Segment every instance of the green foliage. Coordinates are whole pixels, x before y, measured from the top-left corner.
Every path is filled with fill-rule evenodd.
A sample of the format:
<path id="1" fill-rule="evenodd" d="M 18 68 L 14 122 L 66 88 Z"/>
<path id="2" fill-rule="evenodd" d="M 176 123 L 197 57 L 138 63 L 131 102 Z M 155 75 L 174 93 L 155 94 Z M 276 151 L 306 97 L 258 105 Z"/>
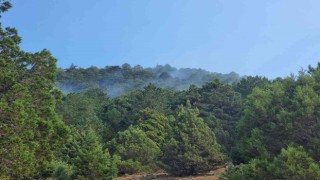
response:
<path id="1" fill-rule="evenodd" d="M 52 171 L 51 166 L 55 153 L 60 146 L 65 143 L 65 138 L 68 133 L 68 129 L 55 113 L 55 107 L 59 92 L 54 87 L 56 75 L 56 59 L 52 57 L 49 51 L 45 50 L 35 53 L 27 53 L 20 50 L 19 46 L 21 39 L 18 35 L 17 30 L 8 27 L 4 29 L 1 26 L 0 31 L 0 122 L 0 174 L 15 179 L 49 177 Z M 12 6 L 8 1 L 1 1 L 0 10 L 2 13 Z"/>
<path id="2" fill-rule="evenodd" d="M 57 107 L 57 111 L 67 125 L 74 127 L 80 130 L 83 129 L 92 128 L 101 138 L 106 131 L 105 126 L 100 118 L 102 113 L 104 104 L 108 102 L 108 98 L 103 93 L 98 90 L 90 90 L 83 93 L 71 93 L 64 97 L 62 102 Z M 99 94 L 93 94 L 97 92 Z"/>
<path id="3" fill-rule="evenodd" d="M 156 143 L 149 139 L 145 133 L 140 129 L 131 126 L 126 130 L 118 133 L 117 137 L 110 141 L 108 146 L 111 152 L 115 154 L 120 156 L 123 161 L 128 161 L 125 165 L 130 165 L 134 163 L 138 164 L 140 163 L 145 166 L 149 166 L 149 168 L 155 168 L 156 164 L 156 160 L 159 154 L 160 154 L 160 150 Z M 128 172 L 121 172 L 124 173 L 130 173 Z"/>
<path id="4" fill-rule="evenodd" d="M 320 159 L 319 153 L 320 141 L 320 121 L 318 121 L 320 113 L 320 100 L 319 91 L 320 83 L 317 79 L 320 70 L 318 66 L 317 68 L 311 68 L 309 72 L 300 72 L 299 76 L 295 77 L 290 77 L 283 79 L 278 79 L 268 86 L 254 89 L 251 95 L 249 95 L 242 117 L 238 125 L 238 137 L 240 137 L 238 147 L 241 157 L 244 162 L 248 162 L 252 158 L 259 158 L 264 157 L 267 151 L 268 156 L 272 158 L 280 152 L 282 148 L 291 143 L 302 145 L 316 160 Z M 260 139 L 256 146 L 261 147 L 259 152 L 252 153 L 252 147 L 247 144 L 254 139 Z M 252 132 L 255 128 L 259 133 L 259 138 Z"/>
<path id="5" fill-rule="evenodd" d="M 134 105 L 130 103 L 130 100 L 128 96 L 121 96 L 114 99 L 108 104 L 105 107 L 105 109 L 103 115 L 103 121 L 106 125 L 110 131 L 110 133 L 111 133 L 109 138 L 113 138 L 117 133 L 118 131 L 122 131 L 126 129 L 132 124 L 134 123 L 134 113 L 132 113 L 134 106 L 133 108 Z"/>
<path id="6" fill-rule="evenodd" d="M 138 120 L 137 125 L 140 129 L 144 131 L 148 138 L 149 138 L 156 143 L 158 147 L 161 147 L 168 135 L 171 130 L 170 121 L 164 114 L 160 113 L 155 110 L 148 108 L 145 109 L 140 111 L 137 118 Z"/>
<path id="7" fill-rule="evenodd" d="M 54 169 L 53 178 L 57 180 L 68 180 L 70 179 L 72 174 L 73 174 L 73 167 L 65 162 L 61 161 L 57 161 L 53 163 Z"/>
<path id="8" fill-rule="evenodd" d="M 137 90 L 130 93 L 126 95 L 120 96 L 114 99 L 109 103 L 105 106 L 104 111 L 103 118 L 102 118 L 106 125 L 109 129 L 111 133 L 111 138 L 113 138 L 118 131 L 122 131 L 127 129 L 131 125 L 137 125 L 140 117 L 137 117 L 140 111 L 146 108 L 150 108 L 158 112 L 166 115 L 171 113 L 170 107 L 170 103 L 175 94 L 175 92 L 171 90 L 158 88 L 150 83 L 149 85 L 145 87 L 141 90 Z"/>
<path id="9" fill-rule="evenodd" d="M 244 140 L 239 146 L 239 148 L 240 154 L 245 155 L 243 160 L 247 162 L 251 160 L 251 159 L 258 158 L 262 159 L 267 158 L 269 157 L 268 153 L 265 147 L 264 148 L 265 144 L 264 145 L 263 140 L 262 131 L 258 129 L 253 129 L 251 133 L 249 138 L 245 139 Z"/>
<path id="10" fill-rule="evenodd" d="M 104 150 L 100 142 L 99 143 L 99 138 L 93 130 L 94 129 L 88 128 L 90 129 L 81 131 L 73 130 L 73 134 L 72 139 L 66 146 L 63 150 L 61 159 L 65 161 L 73 167 L 73 172 L 70 178 L 81 179 L 85 178 L 94 179 L 111 179 L 116 176 L 117 171 L 116 164 L 112 159 L 108 151 L 109 150 Z"/>
<path id="11" fill-rule="evenodd" d="M 217 138 L 217 142 L 222 145 L 222 150 L 227 153 L 231 154 L 232 149 L 235 145 L 236 137 L 235 128 L 240 118 L 242 107 L 242 102 L 240 94 L 234 91 L 232 86 L 221 82 L 219 80 L 215 80 L 205 84 L 203 87 L 199 88 L 195 86 L 190 86 L 189 90 L 184 93 L 180 99 L 179 104 L 186 102 L 186 100 L 190 100 L 191 105 L 198 108 L 200 112 L 200 116 L 208 125 L 214 132 Z"/>
<path id="12" fill-rule="evenodd" d="M 169 109 L 170 109 L 169 105 L 170 99 L 174 97 L 174 92 L 168 89 L 165 89 L 159 88 L 152 84 L 149 84 L 146 86 L 141 90 L 136 91 L 131 95 L 132 97 L 132 104 L 134 104 L 137 111 L 139 111 L 146 108 L 150 108 L 162 113 L 168 113 Z"/>
<path id="13" fill-rule="evenodd" d="M 59 166 L 53 175 L 53 177 L 57 180 L 67 180 L 69 179 L 69 175 L 68 174 L 64 168 L 65 167 Z"/>
<path id="14" fill-rule="evenodd" d="M 223 74 L 211 73 L 201 69 L 192 69 L 188 68 L 177 69 L 167 65 L 163 66 L 159 65 L 153 68 L 144 68 L 139 65 L 132 67 L 126 63 L 121 66 L 107 66 L 103 68 L 99 68 L 92 66 L 88 68 L 80 68 L 72 64 L 68 69 L 59 69 L 57 77 L 58 83 L 56 85 L 66 93 L 75 92 L 82 92 L 89 88 L 99 88 L 107 91 L 110 96 L 114 97 L 125 94 L 133 90 L 141 89 L 151 83 L 156 85 L 157 87 L 166 88 L 171 88 L 178 90 L 187 89 L 192 84 L 200 86 L 213 79 L 217 78 L 226 83 L 232 83 L 236 82 L 240 79 L 239 75 L 235 73 Z"/>
<path id="15" fill-rule="evenodd" d="M 12 7 L 11 3 L 9 1 L 5 0 L 0 0 L 0 13 L 6 12 L 6 11 Z"/>
<path id="16" fill-rule="evenodd" d="M 150 167 L 146 166 L 147 165 L 142 165 L 142 163 L 135 161 L 131 159 L 127 160 L 122 160 L 118 161 L 117 165 L 118 169 L 118 174 L 122 175 L 125 174 L 129 174 L 142 173 L 149 172 L 151 171 Z"/>
<path id="17" fill-rule="evenodd" d="M 294 179 L 298 180 L 303 179 L 314 180 L 320 178 L 320 168 L 318 164 L 304 151 L 302 147 L 294 147 L 290 146 L 286 149 L 282 149 L 280 154 L 274 158 L 271 162 L 265 159 L 255 159 L 251 160 L 248 164 L 243 164 L 229 168 L 225 174 L 220 177 L 220 179 L 236 180 L 263 179 Z"/>
<path id="18" fill-rule="evenodd" d="M 271 83 L 270 82 L 266 77 L 254 76 L 256 77 L 250 76 L 243 78 L 237 83 L 234 86 L 235 91 L 239 92 L 243 98 L 244 99 L 250 94 L 251 94 L 254 88 L 259 87 L 264 87 Z"/>
<path id="19" fill-rule="evenodd" d="M 219 179 L 224 180 L 264 180 L 270 179 L 271 174 L 269 174 L 273 172 L 269 172 L 268 167 L 269 162 L 267 160 L 263 159 L 253 159 L 247 164 L 242 164 L 237 166 L 229 167 L 226 172 L 222 175 L 221 175 Z"/>
<path id="20" fill-rule="evenodd" d="M 165 169 L 170 173 L 176 175 L 194 175 L 203 172 L 207 172 L 211 170 L 215 166 L 221 163 L 223 159 L 223 157 L 220 151 L 220 146 L 216 142 L 215 135 L 210 129 L 198 115 L 199 113 L 197 109 L 191 109 L 189 100 L 186 107 L 180 106 L 179 107 L 176 114 L 176 120 L 173 125 L 173 130 L 169 137 L 168 141 L 164 143 L 163 150 L 164 156 L 163 154 L 162 160 Z"/>
<path id="21" fill-rule="evenodd" d="M 281 149 L 281 154 L 274 159 L 273 163 L 270 164 L 270 171 L 273 172 L 274 177 L 278 179 L 312 179 L 319 179 L 320 177 L 320 168 L 318 164 L 314 162 L 314 161 L 304 150 L 301 146 L 296 148 L 290 146 L 286 149 Z"/>
<path id="22" fill-rule="evenodd" d="M 220 151 L 227 153 L 234 161 L 247 163 L 229 168 L 220 179 L 320 179 L 320 168 L 318 163 L 320 159 L 320 62 L 317 67 L 309 67 L 307 71 L 301 71 L 297 77 L 280 78 L 270 81 L 263 77 L 247 77 L 238 82 L 239 77 L 235 72 L 226 75 L 208 72 L 200 69 L 176 69 L 169 65 L 144 68 L 138 65 L 132 68 L 129 64 L 118 66 L 79 68 L 73 65 L 66 69 L 56 69 L 56 60 L 47 49 L 32 54 L 22 51 L 19 46 L 21 40 L 16 29 L 8 27 L 4 28 L 0 25 L 0 179 L 111 179 L 118 174 L 128 174 L 154 171 L 162 167 L 173 175 L 193 175 L 209 171 L 224 161 L 225 157 Z M 0 0 L 0 16 L 12 6 L 7 0 Z M 62 94 L 55 86 L 59 87 L 67 93 L 72 92 L 62 98 Z M 105 92 L 118 97 L 110 99 Z M 177 106 L 187 101 L 186 107 Z M 190 86 L 189 90 L 179 91 Z M 292 143 L 298 146 L 287 146 Z"/>

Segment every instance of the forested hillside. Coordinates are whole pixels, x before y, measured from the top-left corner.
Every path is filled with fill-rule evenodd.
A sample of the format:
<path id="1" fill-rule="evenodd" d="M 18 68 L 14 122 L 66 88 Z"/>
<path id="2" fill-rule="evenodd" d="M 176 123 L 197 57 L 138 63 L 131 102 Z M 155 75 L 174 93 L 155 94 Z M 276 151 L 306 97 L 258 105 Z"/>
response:
<path id="1" fill-rule="evenodd" d="M 168 64 L 163 66 L 159 65 L 153 68 L 144 68 L 139 65 L 132 67 L 128 64 L 124 64 L 121 66 L 107 66 L 103 68 L 98 68 L 93 66 L 88 68 L 80 68 L 72 64 L 69 68 L 63 69 L 58 69 L 56 86 L 66 94 L 73 92 L 82 92 L 91 88 L 99 88 L 105 90 L 109 96 L 114 97 L 130 91 L 142 88 L 150 83 L 162 88 L 171 88 L 177 90 L 186 90 L 192 84 L 199 86 L 205 85 L 203 84 L 214 79 L 218 79 L 226 83 L 234 83 L 240 81 L 240 76 L 234 72 L 227 74 L 215 73 L 211 73 L 205 70 L 190 68 L 183 68 L 179 69 L 172 67 Z"/>
<path id="2" fill-rule="evenodd" d="M 72 66 L 67 69 L 56 68 L 56 60 L 47 49 L 31 54 L 20 49 L 21 38 L 15 29 L 1 26 L 0 33 L 0 179 L 55 179 L 59 180 L 78 179 L 112 179 L 118 176 L 133 174 L 164 172 L 174 176 L 192 176 L 207 172 L 221 166 L 228 166 L 226 171 L 219 179 L 320 179 L 320 64 L 300 72 L 296 75 L 272 80 L 258 76 L 249 76 L 239 79 L 238 75 L 234 73 L 223 75 L 195 69 L 175 69 L 168 65 L 152 68 L 132 67 L 127 64 L 120 66 L 108 66 L 104 68 L 92 67 L 85 69 Z M 0 10 L 1 14 L 12 7 L 8 1 L 0 0 Z"/>

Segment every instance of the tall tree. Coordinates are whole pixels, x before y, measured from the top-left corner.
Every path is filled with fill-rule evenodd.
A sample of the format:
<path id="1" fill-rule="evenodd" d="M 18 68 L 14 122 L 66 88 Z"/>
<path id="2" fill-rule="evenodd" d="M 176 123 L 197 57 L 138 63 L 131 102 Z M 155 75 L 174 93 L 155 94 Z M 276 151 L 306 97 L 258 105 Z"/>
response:
<path id="1" fill-rule="evenodd" d="M 242 102 L 240 94 L 234 91 L 232 85 L 225 84 L 216 79 L 216 80 L 206 83 L 203 87 L 199 88 L 195 86 L 190 86 L 189 90 L 182 94 L 182 98 L 180 98 L 180 105 L 187 100 L 190 100 L 191 105 L 198 108 L 200 113 L 199 115 L 208 125 L 214 132 L 217 138 L 217 142 L 222 145 L 222 150 L 227 153 L 231 154 L 231 152 L 235 145 L 236 137 L 235 129 L 240 117 L 242 109 Z"/>
<path id="2" fill-rule="evenodd" d="M 186 106 L 187 107 L 179 106 L 176 116 L 176 120 L 173 125 L 173 130 L 171 134 L 166 142 L 163 147 L 163 154 L 162 161 L 165 165 L 164 168 L 170 173 L 176 175 L 194 175 L 202 172 L 206 172 L 210 171 L 214 167 L 223 161 L 223 157 L 220 151 L 220 146 L 217 144 L 216 139 L 214 134 L 208 126 L 204 123 L 203 119 L 198 117 L 199 113 L 197 109 L 192 109 L 189 100 Z"/>
<path id="3" fill-rule="evenodd" d="M 100 142 L 99 138 L 92 128 L 88 128 L 87 130 L 80 130 L 73 129 L 72 135 L 72 139 L 66 145 L 62 150 L 61 158 L 73 167 L 73 172 L 71 176 L 72 179 L 91 179 L 89 180 L 98 179 L 111 179 L 116 176 L 117 170 L 116 165 L 109 153 L 108 150 L 103 148 Z"/>
<path id="4" fill-rule="evenodd" d="M 50 52 L 46 50 L 36 53 L 27 53 L 20 50 L 19 46 L 21 39 L 14 28 L 8 27 L 4 29 L 0 26 L 0 125 L 0 174 L 1 174 L 17 179 L 28 177 L 50 176 L 51 170 L 50 165 L 54 157 L 54 153 L 61 143 L 64 143 L 68 130 L 61 120 L 60 120 L 55 112 L 55 105 L 61 94 L 54 87 L 56 73 L 56 59 L 51 56 Z M 12 7 L 8 1 L 1 1 L 0 10 L 1 13 Z"/>
<path id="5" fill-rule="evenodd" d="M 137 126 L 145 132 L 148 137 L 152 140 L 157 143 L 158 147 L 161 147 L 162 145 L 165 141 L 171 130 L 170 119 L 163 114 L 158 112 L 155 110 L 148 108 L 145 109 L 140 111 L 137 118 L 138 118 Z"/>

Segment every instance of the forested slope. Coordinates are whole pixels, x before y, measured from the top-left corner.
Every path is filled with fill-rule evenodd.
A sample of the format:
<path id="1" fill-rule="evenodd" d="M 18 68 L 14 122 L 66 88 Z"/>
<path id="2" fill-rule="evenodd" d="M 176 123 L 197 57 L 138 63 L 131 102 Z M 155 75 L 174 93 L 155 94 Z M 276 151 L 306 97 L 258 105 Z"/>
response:
<path id="1" fill-rule="evenodd" d="M 226 75 L 212 74 L 202 70 L 186 69 L 178 70 L 167 65 L 149 69 L 138 67 L 131 67 L 127 64 L 120 67 L 90 68 L 84 69 L 73 66 L 65 70 L 56 68 L 56 60 L 47 49 L 34 53 L 23 52 L 20 48 L 21 39 L 16 29 L 0 27 L 0 179 L 108 179 L 127 174 L 165 172 L 175 176 L 191 176 L 207 172 L 220 166 L 228 165 L 227 172 L 219 178 L 227 179 L 320 179 L 319 154 L 320 142 L 320 64 L 300 72 L 295 76 L 270 80 L 264 77 L 250 76 L 240 79 L 233 73 Z M 0 14 L 6 11 L 12 6 L 8 1 L 0 0 Z M 73 93 L 63 93 L 55 87 L 70 88 Z M 125 90 L 115 90 L 129 83 Z M 167 88 L 176 86 L 179 88 Z"/>
<path id="2" fill-rule="evenodd" d="M 177 69 L 168 65 L 158 65 L 153 68 L 144 68 L 139 65 L 132 67 L 128 64 L 124 64 L 121 66 L 107 66 L 103 68 L 94 67 L 94 66 L 87 68 L 81 68 L 72 64 L 69 68 L 63 69 L 58 69 L 56 86 L 66 94 L 73 92 L 82 92 L 91 88 L 100 88 L 107 92 L 109 96 L 114 97 L 130 91 L 142 88 L 150 83 L 162 88 L 172 88 L 176 90 L 186 90 L 192 84 L 199 86 L 205 85 L 203 84 L 214 79 L 218 79 L 226 83 L 234 83 L 240 81 L 240 76 L 233 72 L 228 74 L 212 73 L 202 69 L 186 68 Z"/>

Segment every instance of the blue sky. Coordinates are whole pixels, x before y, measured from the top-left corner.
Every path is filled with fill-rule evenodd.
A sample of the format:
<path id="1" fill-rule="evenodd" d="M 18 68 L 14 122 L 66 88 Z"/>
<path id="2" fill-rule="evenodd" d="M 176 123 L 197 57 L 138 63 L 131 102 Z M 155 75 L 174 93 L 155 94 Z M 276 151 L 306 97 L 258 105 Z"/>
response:
<path id="1" fill-rule="evenodd" d="M 13 7 L 10 11 L 4 14 L 2 21 L 4 26 L 16 27 L 23 39 L 21 46 L 23 50 L 34 52 L 44 48 L 49 49 L 58 60 L 58 67 L 69 67 L 71 63 L 84 67 L 94 66 L 103 67 L 107 65 L 120 65 L 127 63 L 134 65 L 140 64 L 145 67 L 150 67 L 160 64 L 169 64 L 176 67 L 188 67 L 203 68 L 210 71 L 223 73 L 236 72 L 242 75 L 264 75 L 271 78 L 297 73 L 301 68 L 305 68 L 310 64 L 314 66 L 320 59 L 320 0 L 240 0 L 111 0 L 11 0 Z"/>

